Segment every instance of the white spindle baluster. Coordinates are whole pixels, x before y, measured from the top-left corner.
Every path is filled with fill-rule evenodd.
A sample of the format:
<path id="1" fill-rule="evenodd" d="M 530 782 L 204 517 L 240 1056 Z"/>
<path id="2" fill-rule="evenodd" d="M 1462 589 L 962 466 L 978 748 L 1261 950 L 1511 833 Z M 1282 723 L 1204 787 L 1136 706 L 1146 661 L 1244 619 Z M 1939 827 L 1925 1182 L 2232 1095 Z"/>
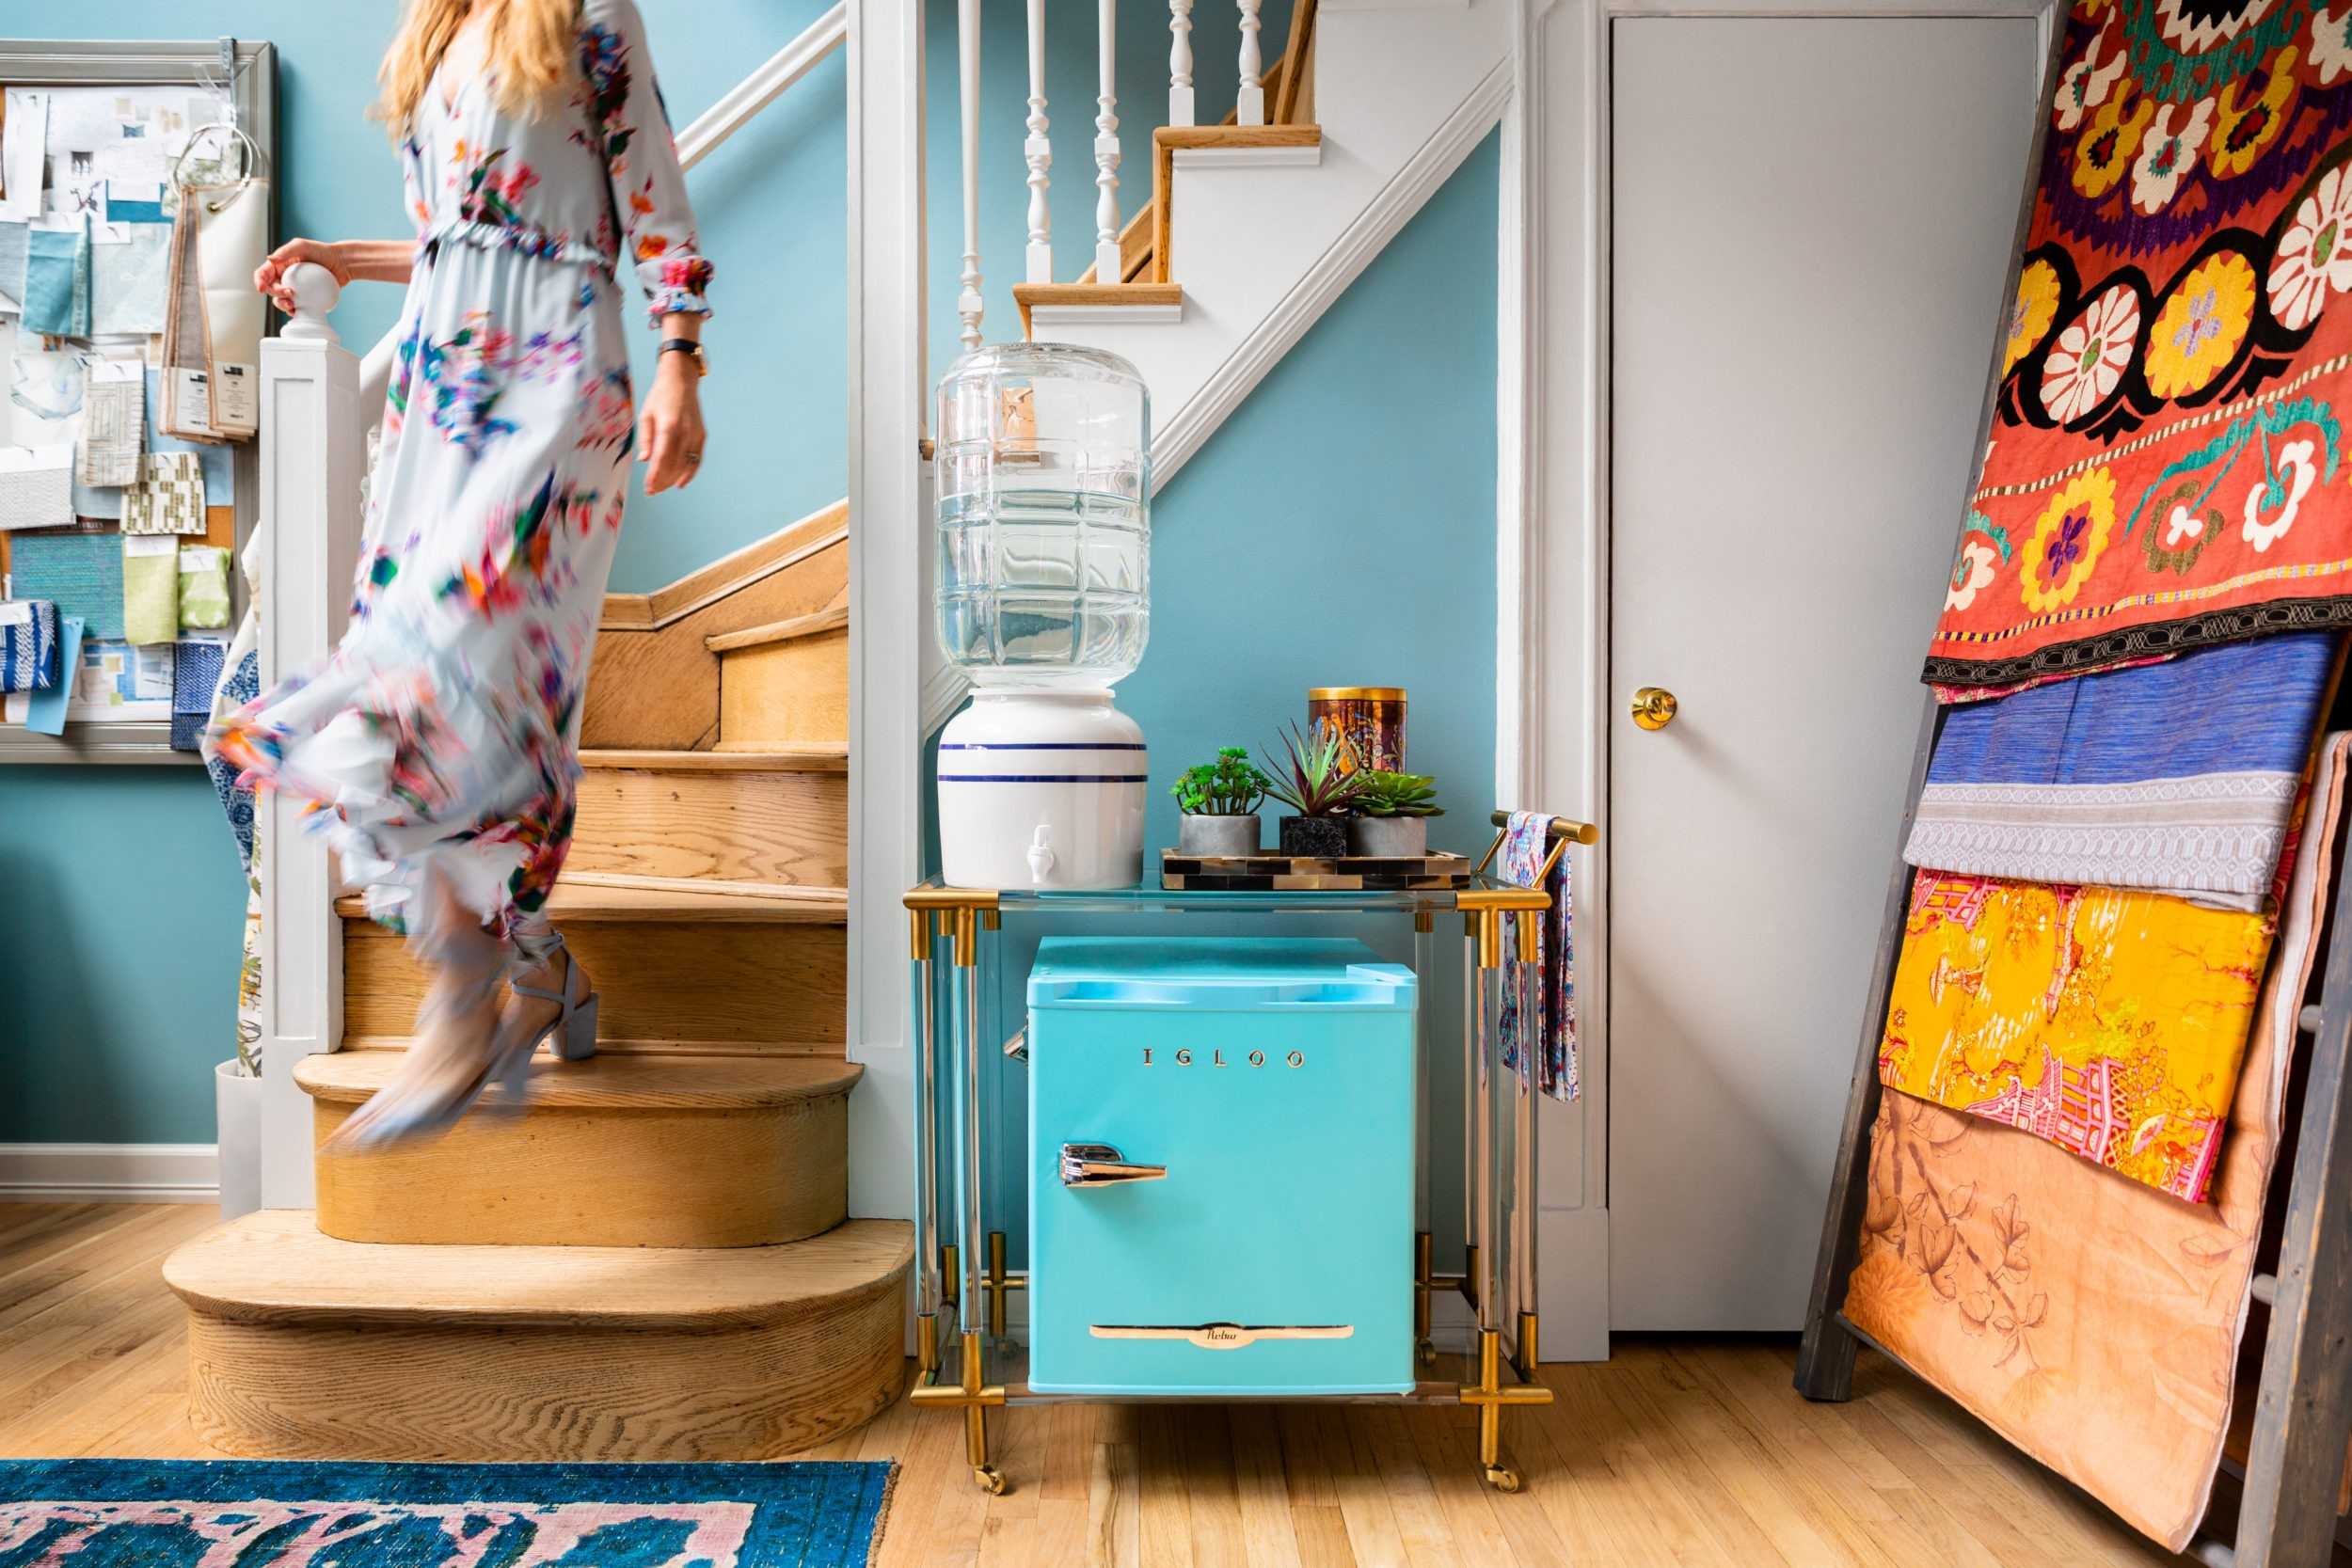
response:
<path id="1" fill-rule="evenodd" d="M 1195 124 L 1191 13 L 1194 0 L 1170 0 L 1170 23 L 1171 43 L 1169 60 L 1170 74 L 1168 121 L 1171 126 L 1191 126 Z"/>
<path id="2" fill-rule="evenodd" d="M 1265 122 L 1264 96 L 1262 83 L 1263 64 L 1260 41 L 1262 0 L 1239 0 L 1241 37 L 1239 61 L 1239 85 L 1236 107 L 1236 123 L 1243 126 L 1263 126 Z"/>
<path id="3" fill-rule="evenodd" d="M 1120 155 L 1115 109 L 1116 0 L 1099 0 L 1099 87 L 1094 151 L 1097 167 L 1097 185 L 1095 277 L 1098 283 L 1116 284 L 1124 281 L 1119 233 L 1118 172 Z"/>
<path id="4" fill-rule="evenodd" d="M 1048 194 L 1051 157 L 1044 82 L 1044 0 L 1027 0 L 1029 94 L 1025 151 L 1029 192 L 1025 276 L 1029 283 L 1050 283 L 1053 276 Z"/>
<path id="5" fill-rule="evenodd" d="M 976 349 L 980 344 L 983 309 L 978 247 L 978 142 L 980 0 L 959 0 L 959 66 L 960 70 L 963 240 L 958 309 L 962 324 L 960 338 L 965 349 Z"/>

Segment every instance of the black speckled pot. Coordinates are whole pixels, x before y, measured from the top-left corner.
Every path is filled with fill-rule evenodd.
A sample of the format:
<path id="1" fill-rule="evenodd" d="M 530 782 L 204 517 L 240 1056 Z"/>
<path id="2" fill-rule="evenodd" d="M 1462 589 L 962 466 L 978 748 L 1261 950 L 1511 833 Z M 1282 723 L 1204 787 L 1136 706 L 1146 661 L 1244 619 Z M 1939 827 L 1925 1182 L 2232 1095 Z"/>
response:
<path id="1" fill-rule="evenodd" d="M 1341 857 L 1348 851 L 1345 819 L 1338 817 L 1313 817 L 1284 816 L 1279 819 L 1279 850 L 1283 855 L 1315 857 Z"/>

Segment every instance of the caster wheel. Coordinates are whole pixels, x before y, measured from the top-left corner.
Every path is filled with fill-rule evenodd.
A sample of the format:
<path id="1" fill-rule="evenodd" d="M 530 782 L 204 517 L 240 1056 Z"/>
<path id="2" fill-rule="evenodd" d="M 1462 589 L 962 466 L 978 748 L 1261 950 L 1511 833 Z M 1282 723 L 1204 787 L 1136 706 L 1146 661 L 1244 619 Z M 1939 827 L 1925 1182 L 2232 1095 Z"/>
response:
<path id="1" fill-rule="evenodd" d="M 1521 1487 L 1521 1480 L 1518 1473 L 1508 1466 L 1488 1466 L 1485 1473 L 1487 1483 L 1498 1491 L 1505 1493 L 1518 1493 Z"/>
<path id="2" fill-rule="evenodd" d="M 1434 1367 L 1438 1359 L 1438 1353 L 1434 1343 L 1428 1340 L 1422 1340 L 1418 1344 L 1417 1351 L 1419 1364 L 1424 1368 Z"/>
<path id="3" fill-rule="evenodd" d="M 973 1471 L 973 1477 L 977 1484 L 992 1496 L 1003 1496 L 1008 1489 L 1008 1483 L 1002 1472 L 993 1466 L 976 1466 Z"/>

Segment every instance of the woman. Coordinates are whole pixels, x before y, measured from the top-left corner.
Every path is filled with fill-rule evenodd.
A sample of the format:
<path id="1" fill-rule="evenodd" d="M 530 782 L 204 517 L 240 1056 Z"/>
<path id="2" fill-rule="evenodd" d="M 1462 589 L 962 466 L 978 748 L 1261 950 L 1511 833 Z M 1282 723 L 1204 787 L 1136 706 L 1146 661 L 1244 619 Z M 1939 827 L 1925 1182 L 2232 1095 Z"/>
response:
<path id="1" fill-rule="evenodd" d="M 217 752 L 259 784 L 304 799 L 376 919 L 403 931 L 433 974 L 411 1048 L 395 1078 L 345 1124 L 350 1145 L 378 1143 L 447 1127 L 494 1081 L 518 1078 L 543 1038 L 569 1057 L 594 1051 L 596 994 L 543 912 L 572 837 L 580 707 L 634 445 L 648 494 L 690 482 L 703 458 L 699 337 L 708 277 L 633 0 L 412 0 L 382 68 L 382 112 L 401 148 L 416 241 L 290 242 L 262 265 L 255 285 L 289 309 L 288 268 L 316 261 L 339 277 L 407 284 L 348 632 L 325 667 L 285 682 L 215 728 Z M 663 340 L 653 388 L 635 415 L 613 265 L 627 250 Z"/>

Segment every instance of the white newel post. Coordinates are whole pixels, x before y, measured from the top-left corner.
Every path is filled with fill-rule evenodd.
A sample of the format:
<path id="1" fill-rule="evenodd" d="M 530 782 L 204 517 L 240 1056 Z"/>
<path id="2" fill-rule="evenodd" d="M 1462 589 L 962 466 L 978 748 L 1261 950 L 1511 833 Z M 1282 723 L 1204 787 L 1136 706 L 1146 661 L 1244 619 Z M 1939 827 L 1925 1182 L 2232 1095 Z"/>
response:
<path id="1" fill-rule="evenodd" d="M 1024 148 L 1029 192 L 1025 280 L 1031 283 L 1051 283 L 1053 275 L 1048 192 L 1051 157 L 1044 82 L 1045 37 L 1044 0 L 1027 0 L 1027 26 L 1029 89 Z"/>
<path id="2" fill-rule="evenodd" d="M 1168 123 L 1172 126 L 1192 126 L 1195 122 L 1195 104 L 1193 80 L 1193 55 L 1190 36 L 1192 29 L 1191 14 L 1194 0 L 1170 0 L 1170 24 L 1171 41 L 1169 58 L 1170 78 Z"/>
<path id="3" fill-rule="evenodd" d="M 264 689 L 327 655 L 342 632 L 358 545 L 364 444 L 358 358 L 342 345 L 324 317 L 341 292 L 325 269 L 305 264 L 291 278 L 301 309 L 280 336 L 264 342 L 261 360 L 259 523 L 262 535 L 259 625 L 260 680 Z M 311 1105 L 293 1078 L 299 1058 L 338 1048 L 342 1027 L 342 952 L 332 868 L 322 842 L 299 825 L 299 803 L 265 796 L 257 816 L 262 878 L 262 1200 L 266 1207 L 307 1208 L 313 1205 Z"/>
<path id="4" fill-rule="evenodd" d="M 1260 38 L 1262 0 L 1238 0 L 1240 15 L 1239 79 L 1236 107 L 1236 123 L 1242 126 L 1263 126 L 1266 123 L 1263 84 L 1263 62 Z"/>
<path id="5" fill-rule="evenodd" d="M 1097 172 L 1095 277 L 1098 283 L 1114 284 L 1124 281 L 1119 234 L 1118 170 L 1120 159 L 1115 88 L 1116 41 L 1116 0 L 1099 0 L 1099 71 L 1097 133 L 1093 145 Z"/>
<path id="6" fill-rule="evenodd" d="M 979 347 L 984 307 L 979 261 L 978 217 L 978 141 L 980 21 L 980 0 L 959 0 L 959 56 L 963 243 L 958 309 L 962 324 L 960 338 L 966 351 Z"/>

